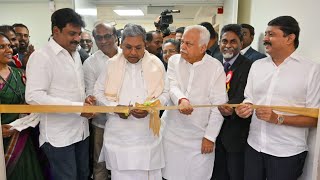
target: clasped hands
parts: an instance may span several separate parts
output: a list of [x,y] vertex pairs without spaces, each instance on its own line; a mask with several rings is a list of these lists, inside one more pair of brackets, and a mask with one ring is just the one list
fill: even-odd
[[[257,108],[255,111],[255,113],[258,119],[271,123],[277,124],[278,121],[277,120],[278,115],[277,114],[273,112],[272,108],[264,107],[260,107],[262,108]],[[235,108],[235,111],[238,116],[242,118],[247,118],[252,115],[254,111],[253,110],[252,104],[240,104],[239,106]]]
[[[137,109],[133,109],[128,113],[115,113],[118,114],[120,118],[125,119],[126,119],[131,115],[135,117],[136,118],[141,119],[139,118],[144,118],[149,114],[148,111],[144,110]],[[132,105],[128,105],[130,106],[126,106],[128,107],[132,107]],[[120,106],[124,106],[125,108],[125,105],[117,105]]]

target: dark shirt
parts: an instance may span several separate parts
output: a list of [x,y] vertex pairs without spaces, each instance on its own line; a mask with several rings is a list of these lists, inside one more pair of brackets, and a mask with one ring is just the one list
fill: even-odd
[[89,57],[89,54],[83,49],[81,48],[78,50],[82,63],[83,64],[85,60]]
[[223,60],[223,57],[220,51],[220,49],[218,44],[217,42],[207,50],[206,53],[215,58],[221,61]]

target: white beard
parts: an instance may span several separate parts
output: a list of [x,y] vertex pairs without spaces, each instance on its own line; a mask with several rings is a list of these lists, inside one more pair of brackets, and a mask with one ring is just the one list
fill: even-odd
[[229,59],[233,57],[234,56],[233,53],[224,53],[222,54],[224,59]]

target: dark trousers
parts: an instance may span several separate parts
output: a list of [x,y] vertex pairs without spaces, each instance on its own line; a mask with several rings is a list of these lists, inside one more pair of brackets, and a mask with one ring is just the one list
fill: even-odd
[[307,154],[307,151],[301,153],[293,156],[287,157],[277,157],[260,152],[259,152],[254,149],[249,145],[248,145],[245,152],[245,180],[297,180],[299,176],[301,176]]
[[216,142],[215,153],[215,160],[213,174],[211,180],[243,180],[244,178],[244,152],[227,152],[225,148],[219,139],[218,138]]
[[54,180],[88,180],[89,176],[89,137],[84,140],[65,147],[55,147],[48,143],[43,144],[41,147],[45,153],[49,161],[50,165],[50,169]]

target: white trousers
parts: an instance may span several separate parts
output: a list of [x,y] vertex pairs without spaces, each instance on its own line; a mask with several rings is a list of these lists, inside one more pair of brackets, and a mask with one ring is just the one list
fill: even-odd
[[161,169],[156,169],[158,170],[152,170],[148,171],[144,170],[124,170],[120,171],[116,170],[111,170],[111,180],[162,180]]

